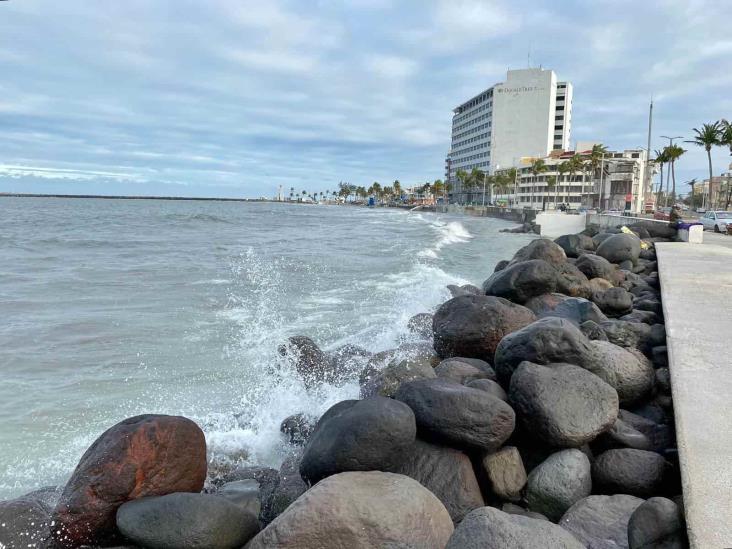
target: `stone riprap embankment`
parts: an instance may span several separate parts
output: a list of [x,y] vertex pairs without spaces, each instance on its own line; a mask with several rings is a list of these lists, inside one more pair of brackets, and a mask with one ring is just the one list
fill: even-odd
[[327,353],[308,337],[295,336],[280,347],[280,355],[310,388],[359,380],[362,399],[339,402],[317,419],[303,412],[283,419],[281,436],[293,450],[278,470],[257,466],[207,469],[205,440],[202,431],[186,417],[138,416],[111,427],[89,448],[64,488],[40,490],[0,505],[0,543],[7,547],[75,547],[94,546],[233,549],[238,547],[323,549],[397,547],[420,549],[507,548],[679,548],[687,546],[673,423],[673,411],[654,243],[667,239],[640,227],[635,233],[613,230],[535,240],[498,265],[481,286],[451,286],[452,300],[409,321],[413,341],[375,355],[351,345]]

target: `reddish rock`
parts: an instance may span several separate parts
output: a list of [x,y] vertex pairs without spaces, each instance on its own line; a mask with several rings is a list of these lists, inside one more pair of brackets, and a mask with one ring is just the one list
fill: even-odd
[[104,432],[85,452],[65,488],[52,516],[55,525],[53,536],[60,547],[73,548],[92,543],[103,543],[113,539],[117,534],[115,519],[117,509],[125,502],[148,496],[159,496],[177,492],[201,492],[207,471],[205,436],[193,421],[179,416],[143,415],[126,419]]

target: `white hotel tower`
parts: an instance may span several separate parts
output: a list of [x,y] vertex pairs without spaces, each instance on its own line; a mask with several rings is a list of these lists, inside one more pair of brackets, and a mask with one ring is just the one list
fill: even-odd
[[454,192],[461,192],[460,183],[455,174],[460,169],[470,172],[474,167],[489,173],[519,165],[522,157],[545,157],[553,150],[567,150],[569,146],[571,126],[572,86],[570,82],[558,82],[554,71],[540,68],[509,70],[505,82],[496,84],[458,106],[453,111],[451,148],[446,161],[446,180],[450,181]]

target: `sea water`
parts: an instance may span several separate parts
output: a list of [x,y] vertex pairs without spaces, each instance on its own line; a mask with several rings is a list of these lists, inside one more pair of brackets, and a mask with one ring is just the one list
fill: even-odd
[[126,417],[146,413],[180,414],[194,419],[205,431],[211,460],[230,459],[249,464],[279,466],[287,448],[278,426],[285,417],[301,411],[316,416],[338,401],[359,396],[357,380],[338,387],[326,385],[308,391],[280,359],[276,347],[292,335],[308,335],[327,351],[349,342],[375,352],[391,348],[409,339],[407,323],[412,314],[432,311],[450,296],[446,284],[482,283],[499,260],[509,257],[532,236],[498,233],[510,224],[499,220],[379,208],[269,203],[29,198],[0,198],[0,500],[38,487],[63,482],[90,443],[104,430]]

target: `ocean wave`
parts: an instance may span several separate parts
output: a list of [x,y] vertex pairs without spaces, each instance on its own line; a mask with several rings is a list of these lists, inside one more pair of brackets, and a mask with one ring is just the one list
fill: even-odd
[[443,222],[439,220],[429,223],[437,233],[438,237],[434,245],[417,253],[419,257],[434,259],[438,259],[440,251],[444,248],[453,244],[466,242],[473,238],[469,231],[458,221]]

